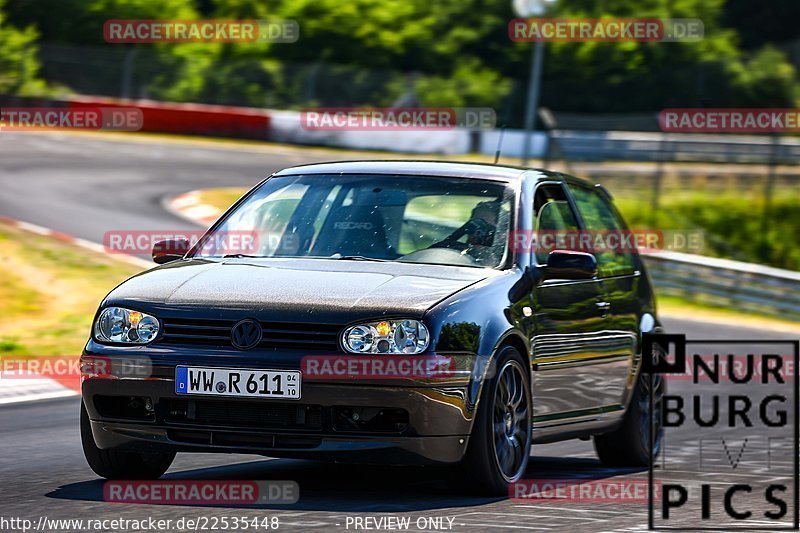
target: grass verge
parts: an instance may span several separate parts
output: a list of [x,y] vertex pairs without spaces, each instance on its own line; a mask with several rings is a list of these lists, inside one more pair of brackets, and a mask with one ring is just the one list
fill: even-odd
[[198,203],[216,207],[221,213],[226,210],[249,190],[245,188],[214,188],[212,189],[205,189],[198,192]]
[[663,316],[708,323],[713,323],[784,332],[800,336],[800,322],[764,314],[752,313],[745,314],[734,311],[727,307],[713,305],[685,300],[676,296],[661,295],[657,297],[657,308],[659,315]]
[[3,272],[0,283],[0,356],[74,355],[80,353],[89,336],[92,319],[100,301],[116,285],[141,270],[136,267],[103,254],[92,252],[60,240],[30,233],[0,222],[0,266]]

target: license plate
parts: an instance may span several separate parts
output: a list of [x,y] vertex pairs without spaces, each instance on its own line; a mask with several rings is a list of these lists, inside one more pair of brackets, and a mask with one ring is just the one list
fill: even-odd
[[242,369],[204,368],[180,366],[176,368],[175,381],[175,393],[180,394],[191,394],[221,396],[272,399],[301,399],[301,372],[294,371],[260,370]]

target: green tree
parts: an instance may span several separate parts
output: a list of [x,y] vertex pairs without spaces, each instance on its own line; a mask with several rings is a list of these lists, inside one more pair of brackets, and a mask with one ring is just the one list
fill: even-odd
[[4,14],[4,0],[0,0],[0,93],[8,94],[29,95],[40,93],[44,90],[44,83],[37,78],[39,67],[36,54],[38,34],[34,28],[17,29],[11,26],[6,22]]
[[7,0],[7,11],[10,22],[19,27],[34,25],[37,29],[43,41],[49,43],[65,43],[79,45],[105,45],[103,31],[104,23],[110,19],[191,19],[197,17],[193,0]]
[[[592,112],[602,111],[611,112],[653,111],[665,107],[682,107],[707,106],[724,107],[781,105],[792,106],[794,100],[793,87],[796,82],[794,72],[783,53],[773,49],[760,52],[751,59],[739,49],[737,31],[721,26],[725,0],[646,0],[635,2],[624,0],[607,0],[603,2],[584,0],[562,0],[558,5],[558,17],[588,17],[699,18],[704,22],[705,36],[700,42],[553,43],[548,45],[549,51],[545,68],[544,104],[556,109]],[[765,82],[772,84],[769,88],[758,87]]]
[[[406,91],[409,77],[400,73],[424,73],[414,81],[419,103],[427,105],[496,105],[510,92],[511,81],[500,75],[497,66],[508,62],[509,50],[514,55],[504,28],[511,16],[510,2],[505,0],[361,0],[342,2],[335,0],[217,0],[215,15],[224,18],[292,19],[299,22],[301,37],[297,44],[268,44],[264,50],[277,62],[313,65],[333,77],[330,81],[338,84],[336,65],[357,65],[363,69],[375,69],[374,73],[350,71],[366,89],[351,95],[356,103],[391,104]],[[235,45],[229,58],[246,56],[252,45]],[[383,92],[368,89],[377,80],[384,80]],[[346,85],[335,90],[347,93]]]
[[[35,25],[45,42],[103,46],[90,59],[107,66],[74,74],[74,85],[94,80],[98,91],[119,89],[122,67],[132,60],[137,94],[173,100],[285,107],[312,105],[389,105],[402,97],[429,106],[492,106],[509,126],[520,126],[528,77],[531,44],[510,42],[507,23],[514,17],[508,0],[137,0],[8,0],[9,20],[18,28]],[[730,13],[743,10],[744,0],[559,0],[552,17],[587,17],[700,18],[705,25],[705,38],[698,42],[658,43],[548,43],[541,104],[562,111],[597,112],[654,112],[665,107],[793,106],[799,91],[796,73],[782,52],[748,33],[748,42],[755,44],[742,51],[738,30],[729,26]],[[263,43],[200,43],[135,45],[136,55],[128,53],[132,45],[108,45],[102,38],[103,23],[109,19],[195,19],[200,17],[238,19],[294,19],[300,24],[300,40],[293,44]],[[26,43],[33,42],[28,30],[20,30]],[[787,0],[773,0],[789,10]],[[48,47],[43,47],[43,61],[48,61]],[[85,67],[80,60],[69,71]],[[21,39],[13,32],[5,40]]]

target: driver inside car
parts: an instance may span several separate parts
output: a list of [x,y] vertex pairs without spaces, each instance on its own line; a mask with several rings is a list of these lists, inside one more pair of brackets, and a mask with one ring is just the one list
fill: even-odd
[[[443,240],[433,245],[433,248],[444,247],[460,250],[462,254],[468,254],[479,262],[485,258],[494,256],[492,248],[498,222],[500,207],[500,202],[495,201],[479,202],[473,209],[469,220]],[[466,242],[459,241],[466,235]]]

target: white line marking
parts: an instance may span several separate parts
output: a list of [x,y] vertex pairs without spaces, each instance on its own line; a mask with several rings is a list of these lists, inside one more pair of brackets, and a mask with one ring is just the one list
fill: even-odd
[[20,229],[30,232],[45,236],[49,236],[52,235],[53,231],[47,228],[33,224],[22,221],[17,221],[16,226]]
[[78,395],[78,391],[67,390],[57,391],[47,393],[29,394],[6,398],[0,398],[0,405],[5,405],[26,402],[67,397]]

